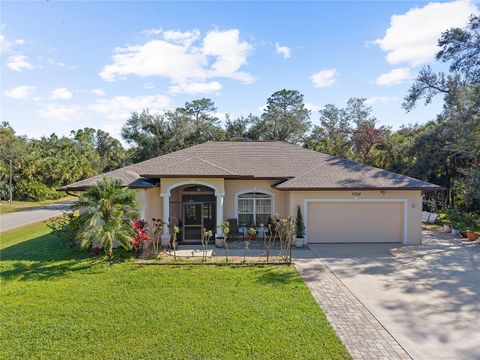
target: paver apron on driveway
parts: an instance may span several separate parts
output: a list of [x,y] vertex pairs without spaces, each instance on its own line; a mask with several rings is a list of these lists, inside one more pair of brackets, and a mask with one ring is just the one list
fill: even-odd
[[39,207],[27,210],[18,211],[18,212],[4,214],[0,215],[0,232],[10,230],[22,226],[41,221],[45,220],[51,217],[61,215],[65,211],[69,210],[71,206],[75,203],[75,199],[71,201],[67,201],[60,203],[52,204]]
[[[333,244],[309,245],[319,260],[329,268],[343,285],[364,305],[383,326],[414,359],[423,360],[480,360],[480,243],[471,243],[455,239],[449,234],[427,231],[423,233],[424,245],[397,249],[391,244]],[[313,270],[308,276],[315,278]]]
[[325,265],[320,259],[296,259],[295,264],[300,274],[311,290],[313,295],[325,313],[329,321],[347,348],[354,359],[382,359],[395,360],[412,359],[409,355],[373,315]]

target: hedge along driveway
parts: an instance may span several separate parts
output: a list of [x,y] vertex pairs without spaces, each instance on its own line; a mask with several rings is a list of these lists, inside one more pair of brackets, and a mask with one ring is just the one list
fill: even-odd
[[49,233],[44,224],[36,224],[1,234],[2,259],[1,263],[2,289],[0,296],[0,320],[2,324],[2,336],[0,342],[0,357],[37,358],[189,358],[273,358],[350,359],[349,355],[294,268],[289,266],[241,267],[210,267],[204,266],[162,267],[133,265],[131,259],[112,265],[105,264],[101,257],[92,257],[66,247]]

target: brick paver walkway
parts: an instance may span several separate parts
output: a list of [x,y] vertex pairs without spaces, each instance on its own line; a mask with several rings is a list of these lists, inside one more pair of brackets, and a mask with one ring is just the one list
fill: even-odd
[[316,300],[324,311],[329,321],[347,348],[354,359],[370,360],[385,359],[400,360],[412,359],[409,355],[392,336],[373,315],[333,273],[320,259],[296,259],[295,264],[300,274],[311,290]]

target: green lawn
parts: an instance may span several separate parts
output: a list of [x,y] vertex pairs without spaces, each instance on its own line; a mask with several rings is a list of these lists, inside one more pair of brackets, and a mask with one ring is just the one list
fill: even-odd
[[282,359],[350,359],[349,355],[293,267],[190,266],[186,267],[154,266],[139,267],[129,259],[109,266],[101,257],[92,257],[78,251],[67,248],[49,233],[45,226],[41,222],[0,234],[1,261],[0,266],[2,281],[0,296],[0,358],[81,358],[138,359],[142,358],[189,359]]
[[31,209],[42,206],[56,203],[69,200],[76,200],[78,197],[71,196],[67,196],[62,198],[53,200],[49,200],[37,202],[23,201],[13,201],[11,206],[7,201],[2,201],[0,205],[0,214],[4,214],[14,212]]

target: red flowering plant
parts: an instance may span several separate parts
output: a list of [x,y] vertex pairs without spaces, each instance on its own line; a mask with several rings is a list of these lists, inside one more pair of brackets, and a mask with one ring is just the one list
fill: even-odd
[[137,254],[141,252],[143,248],[145,242],[149,240],[150,239],[150,235],[149,235],[146,221],[142,220],[137,220],[132,222],[132,225],[134,229],[134,236],[131,241],[131,248],[132,252],[137,253]]

